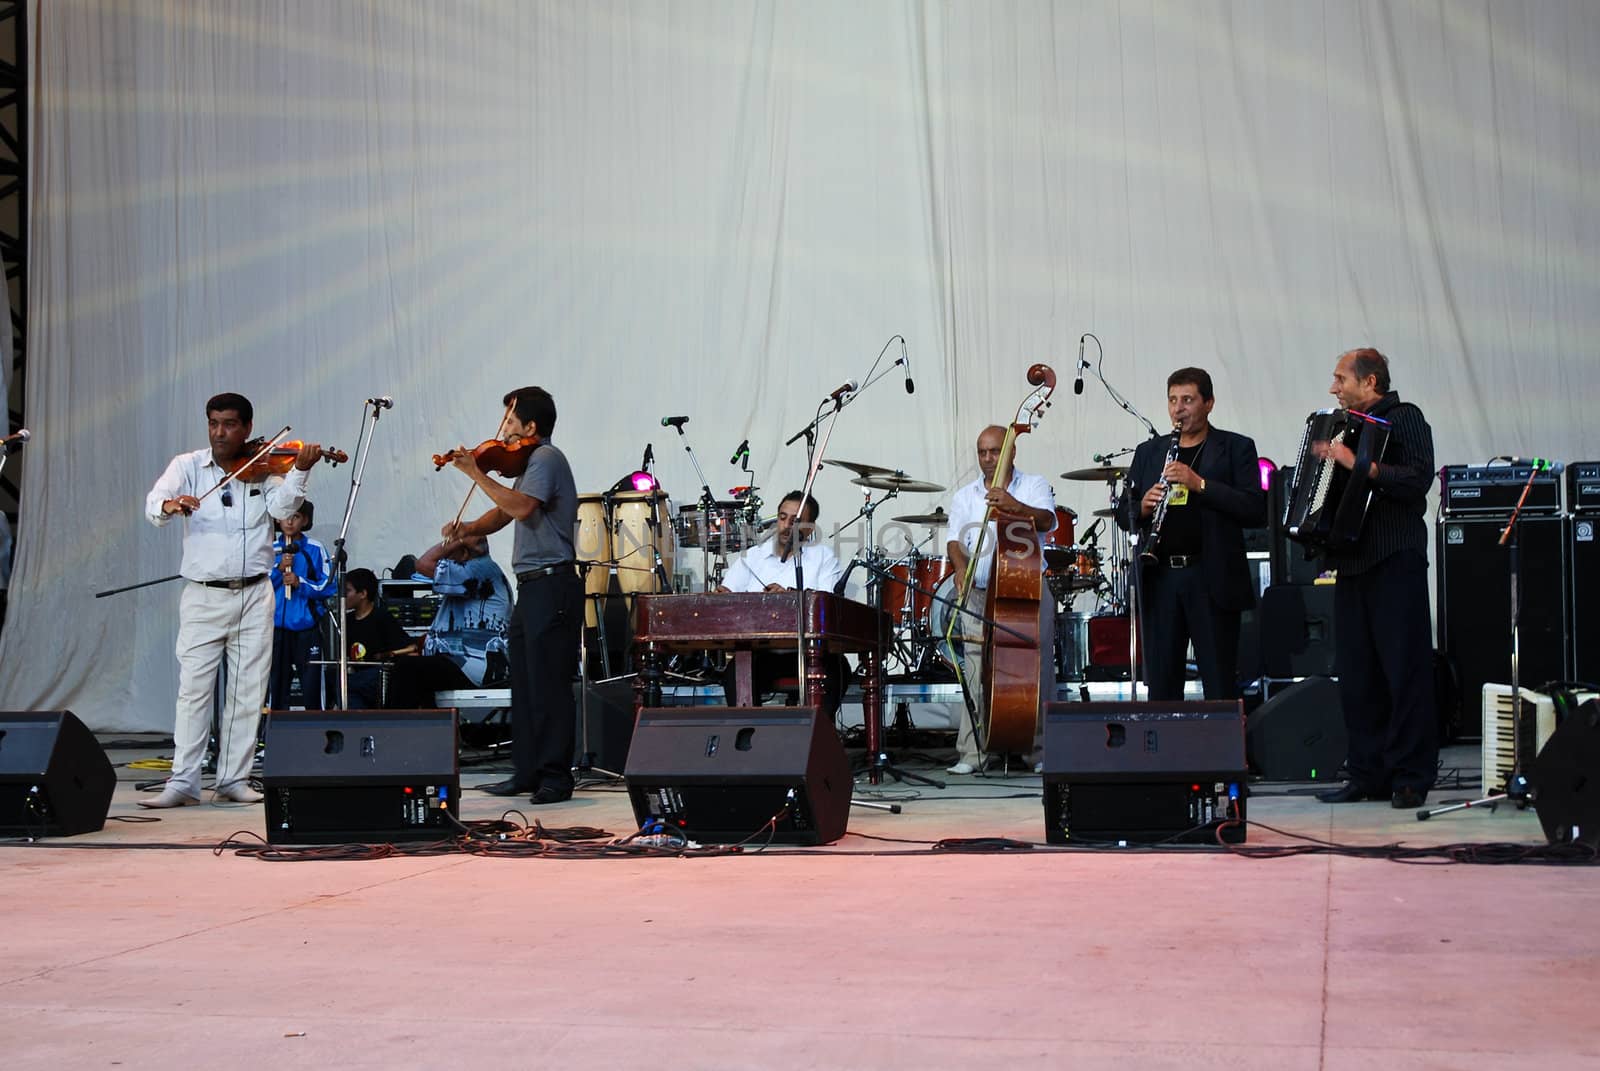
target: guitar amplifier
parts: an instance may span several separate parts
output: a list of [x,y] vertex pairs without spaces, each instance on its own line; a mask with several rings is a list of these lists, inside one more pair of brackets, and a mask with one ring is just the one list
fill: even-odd
[[1568,509],[1575,515],[1585,515],[1600,514],[1600,461],[1573,462],[1566,467]]
[[[1441,486],[1440,510],[1443,516],[1460,517],[1487,514],[1507,516],[1515,509],[1533,466],[1526,464],[1504,464],[1500,465],[1447,465],[1440,472]],[[1536,474],[1523,507],[1523,515],[1550,515],[1561,511],[1559,478],[1554,471],[1546,469]]]
[[1218,843],[1242,843],[1245,839],[1247,784],[1245,721],[1242,702],[1049,702],[1045,710],[1043,790],[1047,842],[1053,843]]

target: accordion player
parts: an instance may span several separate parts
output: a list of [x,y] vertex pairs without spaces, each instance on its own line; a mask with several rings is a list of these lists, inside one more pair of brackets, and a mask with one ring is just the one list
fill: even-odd
[[[1330,408],[1315,411],[1307,417],[1295,467],[1286,494],[1284,525],[1286,535],[1316,552],[1349,548],[1358,542],[1374,487],[1368,476],[1371,463],[1381,459],[1390,434],[1390,422],[1352,409]],[[1345,470],[1330,457],[1318,455],[1317,444],[1338,440],[1352,449],[1357,461],[1351,470]]]

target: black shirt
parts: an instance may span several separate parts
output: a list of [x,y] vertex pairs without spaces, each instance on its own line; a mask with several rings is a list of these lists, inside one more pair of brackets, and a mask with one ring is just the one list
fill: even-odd
[[[352,614],[347,614],[346,629],[349,642],[351,660],[378,661],[387,653],[409,646],[413,641],[394,617],[380,605],[362,619],[358,619]],[[365,653],[358,655],[355,644],[360,644]]]
[[[1181,504],[1172,500],[1174,491],[1181,497],[1184,490],[1176,484],[1169,491],[1169,503],[1156,552],[1163,559],[1176,555],[1198,556],[1203,546],[1199,505],[1197,501],[1199,494],[1197,489],[1189,488],[1187,501]],[[1197,465],[1205,444],[1203,440],[1191,447],[1182,447],[1177,451],[1176,460],[1193,468]]]
[[1379,462],[1371,500],[1358,542],[1353,548],[1327,554],[1328,565],[1336,567],[1341,574],[1352,575],[1365,572],[1397,552],[1413,550],[1427,558],[1426,499],[1435,475],[1432,431],[1418,406],[1401,402],[1398,392],[1390,391],[1369,410],[1370,414],[1390,422],[1390,435]]

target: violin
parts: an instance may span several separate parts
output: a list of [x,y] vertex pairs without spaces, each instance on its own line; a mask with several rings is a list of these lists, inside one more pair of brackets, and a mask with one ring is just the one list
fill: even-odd
[[[248,441],[243,445],[240,458],[229,470],[229,475],[234,479],[246,482],[259,482],[273,475],[282,476],[287,474],[293,466],[304,443],[298,439],[281,442],[260,456],[256,456],[267,443],[267,439],[259,437]],[[349,461],[348,455],[344,451],[329,447],[319,448],[319,460],[335,465]]]
[[514,478],[522,475],[534,450],[540,443],[535,437],[519,437],[509,442],[498,439],[486,440],[469,451],[451,450],[431,456],[437,472],[464,453],[470,453],[480,469],[486,473],[498,473],[504,476]]

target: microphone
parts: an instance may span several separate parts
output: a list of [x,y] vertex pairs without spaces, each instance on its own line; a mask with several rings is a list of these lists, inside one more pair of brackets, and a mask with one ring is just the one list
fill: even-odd
[[748,456],[749,441],[747,437],[740,444],[730,459],[730,464],[737,464],[741,458]]
[[1563,463],[1537,457],[1523,457],[1503,455],[1496,459],[1505,461],[1513,465],[1524,464],[1529,465],[1536,471],[1549,471],[1558,475],[1563,471]]
[[384,395],[366,399],[367,404],[371,405],[379,409],[393,409],[393,400],[391,396]]
[[687,416],[670,416],[661,418],[661,425],[673,427],[681,431],[682,426],[688,422],[690,418]]
[[[1080,351],[1076,378],[1074,386],[1074,395],[1082,395],[1084,388],[1084,372],[1088,366],[1084,355],[1086,334],[1080,337]],[[1102,460],[1097,456],[1096,461]]]
[[4,447],[4,453],[8,456],[20,450],[31,438],[31,433],[26,427],[0,440]]
[[640,468],[643,470],[647,470],[654,460],[653,449],[653,444],[648,443],[644,450],[643,459]]
[[858,381],[851,380],[837,388],[828,396],[828,400],[837,401],[847,394],[854,394],[859,388]]
[[1080,542],[1086,544],[1093,541],[1098,531],[1104,523],[1104,518],[1097,518],[1083,534],[1080,538]]
[[901,363],[903,367],[905,375],[905,385],[906,393],[910,394],[914,394],[915,389],[910,370],[908,353],[907,353],[905,340],[902,335],[902,356]]

